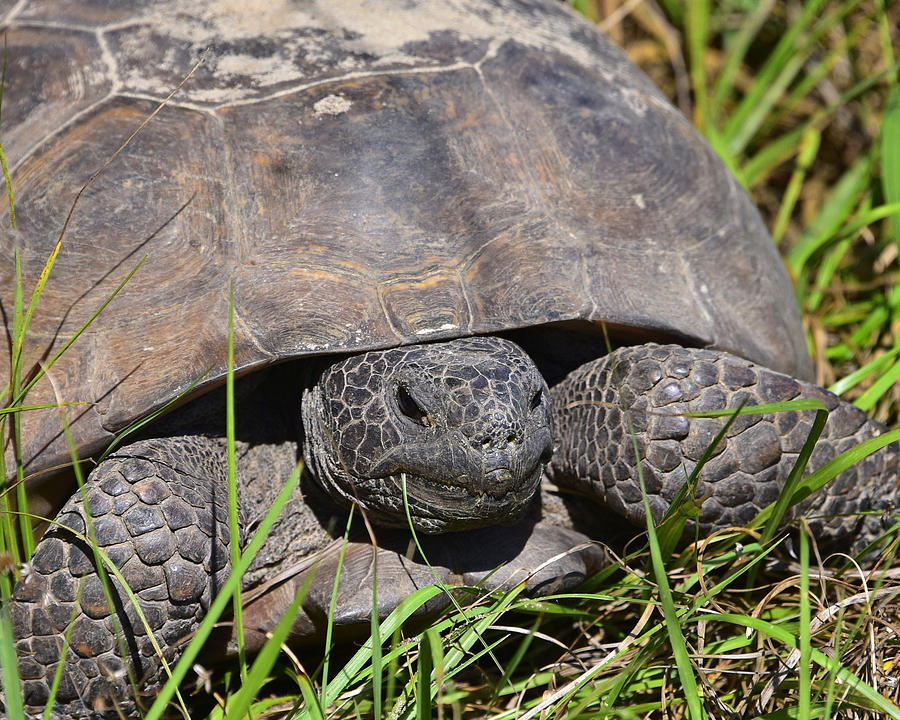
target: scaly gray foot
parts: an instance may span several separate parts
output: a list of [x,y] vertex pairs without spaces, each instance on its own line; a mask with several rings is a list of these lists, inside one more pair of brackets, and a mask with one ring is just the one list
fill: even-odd
[[[742,402],[753,405],[803,398],[817,398],[831,411],[807,470],[815,470],[837,455],[886,430],[855,407],[819,387],[767,369],[723,352],[651,344],[620,348],[610,355],[583,365],[552,389],[558,443],[548,472],[558,484],[580,487],[637,525],[645,521],[633,445],[622,409],[628,408],[643,467],[653,519],[660,520],[691,472],[728,418],[687,418],[679,413],[737,408]],[[815,411],[790,412],[739,417],[702,471],[696,497],[705,497],[699,519],[702,530],[747,523],[763,508],[776,500],[809,434]],[[859,550],[883,531],[880,515],[861,516],[855,513],[893,509],[898,498],[898,443],[893,443],[849,468],[794,510],[812,518],[811,528],[824,542],[848,541]]]
[[[98,544],[120,570],[135,595],[163,654],[171,661],[178,646],[188,639],[230,573],[228,516],[224,448],[220,441],[197,437],[139,442],[114,455],[95,469],[84,486]],[[54,709],[59,717],[86,718],[93,712],[114,711],[117,704],[127,716],[135,713],[131,681],[144,693],[152,693],[165,678],[146,630],[120,583],[110,574],[113,607],[111,612],[90,548],[72,532],[87,535],[81,494],[76,492],[38,546],[25,579],[17,585],[11,610],[27,711],[37,717],[43,712],[60,658],[62,640],[71,622],[71,640]],[[120,640],[124,643],[126,662],[120,651]]]

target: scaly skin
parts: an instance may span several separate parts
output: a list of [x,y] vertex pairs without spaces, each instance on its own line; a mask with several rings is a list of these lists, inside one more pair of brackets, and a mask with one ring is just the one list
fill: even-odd
[[[584,364],[552,389],[558,443],[548,472],[557,484],[582,488],[620,515],[641,526],[645,519],[632,442],[623,410],[628,407],[644,470],[644,477],[654,520],[659,521],[691,472],[728,418],[687,418],[679,413],[737,408],[742,401],[754,405],[804,398],[820,399],[831,413],[807,468],[811,472],[839,454],[886,430],[855,407],[821,388],[772,371],[726,353],[649,344],[618,349],[609,356]],[[739,417],[702,471],[696,497],[705,499],[698,519],[702,530],[747,524],[762,509],[776,500],[809,434],[816,412],[790,412]],[[821,541],[863,548],[884,530],[880,515],[854,515],[866,511],[888,511],[898,506],[898,443],[893,443],[844,471],[822,490],[806,499],[792,514],[809,515],[811,528]]]
[[[99,545],[120,570],[133,591],[164,655],[171,661],[178,645],[190,636],[230,572],[228,515],[224,448],[222,442],[200,437],[142,441],[112,456],[92,473],[85,485],[85,494]],[[40,715],[46,702],[66,630],[75,612],[69,652],[54,710],[60,718],[89,716],[92,712],[112,711],[117,704],[127,717],[137,710],[116,637],[115,624],[121,627],[131,673],[142,694],[152,694],[163,680],[162,668],[143,625],[117,580],[110,574],[116,604],[111,615],[91,549],[66,528],[87,534],[81,493],[75,493],[37,547],[25,580],[17,585],[11,609],[26,707],[31,715]]]
[[374,523],[403,527],[407,525],[400,474],[405,474],[408,500],[413,522],[418,531],[437,533],[511,522],[521,516],[537,491],[544,461],[549,457],[552,440],[550,406],[546,383],[529,356],[514,343],[497,337],[476,337],[429,345],[416,345],[366,353],[334,363],[302,398],[307,466],[328,494],[348,505],[359,502]]

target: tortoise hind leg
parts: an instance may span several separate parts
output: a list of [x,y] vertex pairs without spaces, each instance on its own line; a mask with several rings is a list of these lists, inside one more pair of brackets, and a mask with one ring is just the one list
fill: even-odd
[[[690,473],[726,422],[727,418],[688,418],[679,413],[717,410],[803,398],[819,398],[831,413],[807,469],[814,470],[842,452],[884,432],[884,427],[822,388],[767,369],[723,352],[651,344],[620,348],[573,371],[552,390],[557,427],[557,448],[548,472],[557,484],[584,489],[632,522],[644,524],[643,502],[635,468],[634,441],[638,444],[652,515],[659,522]],[[702,530],[745,524],[777,498],[809,434],[816,412],[790,412],[738,417],[701,472],[696,497],[705,497],[699,519]],[[883,531],[880,514],[852,515],[866,511],[891,510],[898,499],[898,443],[893,443],[844,471],[828,485],[802,502],[793,512],[812,517],[809,524],[821,541],[863,548]],[[628,430],[623,409],[629,407],[633,434]]]
[[[91,473],[84,488],[98,544],[120,570],[134,594],[165,657],[171,663],[194,630],[230,573],[228,514],[224,442],[203,436],[140,441],[114,454]],[[64,636],[71,622],[71,638],[54,710],[62,717],[113,716],[136,714],[132,680],[142,693],[151,693],[167,679],[145,627],[119,582],[110,573],[112,613],[95,565],[95,554],[78,535],[87,535],[81,492],[77,492],[65,505],[55,524],[38,544],[29,569],[15,589],[11,609],[26,707],[35,717],[43,713],[60,657]]]

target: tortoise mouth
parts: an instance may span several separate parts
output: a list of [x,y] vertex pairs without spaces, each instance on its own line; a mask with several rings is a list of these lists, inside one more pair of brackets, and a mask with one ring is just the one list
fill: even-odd
[[[388,524],[408,526],[405,507],[409,507],[409,518],[416,530],[431,534],[454,532],[495,525],[508,525],[519,520],[538,491],[543,471],[543,464],[539,462],[525,474],[517,474],[505,467],[495,468],[484,474],[437,478],[402,469],[379,479],[380,484],[393,485],[399,498],[400,522],[393,521]],[[405,487],[406,503],[402,503]]]
[[408,501],[415,528],[432,532],[447,532],[500,523],[507,524],[521,518],[521,511],[537,493],[544,466],[550,451],[551,439],[549,432],[533,437],[527,443],[486,453],[473,450],[459,438],[448,437],[439,443],[410,442],[393,447],[368,470],[367,475],[380,483],[387,483],[397,489],[397,498],[402,498],[403,480],[405,476]]
[[540,463],[523,473],[516,473],[508,467],[495,468],[483,473],[475,473],[441,477],[419,472],[414,468],[401,468],[390,473],[389,478],[406,478],[408,488],[413,487],[417,489],[417,495],[422,496],[432,493],[439,493],[449,498],[490,498],[502,504],[511,496],[525,488],[536,489],[532,482],[536,473],[540,476],[542,466]]

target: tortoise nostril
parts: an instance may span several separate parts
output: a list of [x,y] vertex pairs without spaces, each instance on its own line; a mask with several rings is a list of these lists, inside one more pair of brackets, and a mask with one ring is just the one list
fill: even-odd
[[492,448],[500,448],[504,445],[518,445],[521,441],[518,433],[511,431],[504,434],[497,432],[477,437],[472,441],[472,445],[477,447],[479,446],[484,450],[488,450]]

